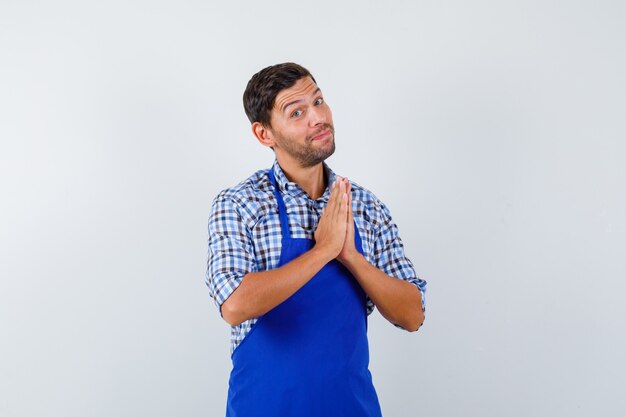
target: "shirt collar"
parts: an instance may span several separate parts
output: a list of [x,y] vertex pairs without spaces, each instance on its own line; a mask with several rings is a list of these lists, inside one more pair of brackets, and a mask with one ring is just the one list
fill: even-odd
[[[285,175],[277,160],[275,160],[272,168],[280,191],[284,193],[302,194],[308,198],[311,198],[294,182],[289,181]],[[336,175],[332,169],[324,162],[322,162],[325,175],[329,180],[325,190],[322,196],[318,200],[327,201],[330,195],[330,190],[328,186],[332,184],[336,179]]]

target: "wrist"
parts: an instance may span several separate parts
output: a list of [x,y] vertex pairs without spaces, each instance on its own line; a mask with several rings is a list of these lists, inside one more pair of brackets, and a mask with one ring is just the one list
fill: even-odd
[[344,266],[349,267],[355,264],[362,256],[355,248],[354,250],[353,250],[341,255],[341,256],[337,257],[337,260],[341,262]]
[[315,244],[313,248],[311,249],[319,258],[323,259],[326,264],[337,257],[337,254],[329,248],[325,246],[319,244]]

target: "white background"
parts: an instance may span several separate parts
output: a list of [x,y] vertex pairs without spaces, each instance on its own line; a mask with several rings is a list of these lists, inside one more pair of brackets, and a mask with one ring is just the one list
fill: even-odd
[[211,201],[219,191],[272,164],[273,154],[253,139],[240,99],[250,76],[267,65],[293,60],[312,70],[335,116],[337,151],[328,161],[335,171],[370,189],[389,206],[418,274],[428,282],[426,323],[416,334],[397,329],[375,312],[370,318],[371,370],[385,416],[623,416],[626,412],[625,326],[626,182],[626,7],[624,1],[440,1],[258,2],[162,1],[0,1],[0,416],[38,416],[223,416],[230,368],[228,324],[221,320],[205,286],[207,222]]

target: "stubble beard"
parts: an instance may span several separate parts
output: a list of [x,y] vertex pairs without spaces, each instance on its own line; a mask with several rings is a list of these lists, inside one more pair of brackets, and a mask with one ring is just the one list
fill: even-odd
[[324,128],[324,130],[329,129],[332,137],[329,138],[330,144],[326,144],[322,147],[314,147],[313,144],[312,138],[321,132],[318,132],[310,137],[307,137],[304,145],[299,144],[293,140],[282,140],[281,147],[291,156],[298,161],[301,166],[305,168],[314,166],[324,161],[335,152],[334,128],[330,125],[327,124]]

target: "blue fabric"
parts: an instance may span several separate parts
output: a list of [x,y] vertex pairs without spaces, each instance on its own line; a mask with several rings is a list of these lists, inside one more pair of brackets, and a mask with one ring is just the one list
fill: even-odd
[[[226,417],[337,417],[341,416],[360,417],[382,417],[381,410],[369,368],[369,350],[367,336],[366,294],[348,270],[334,259],[326,265],[309,281],[289,298],[261,317],[249,333],[232,354],[233,368],[230,376]],[[283,201],[271,169],[269,173],[279,205],[282,233],[282,243],[279,266],[288,263],[313,247],[314,240],[302,238],[291,238]],[[355,245],[362,254],[361,239],[355,226]]]
[[[208,223],[208,253],[205,280],[210,295],[221,314],[221,305],[236,289],[247,273],[276,269],[280,259],[281,249],[281,224],[275,190],[266,170],[259,170],[235,186],[222,190],[213,201]],[[418,277],[412,263],[407,256],[396,225],[387,206],[369,190],[351,180],[352,207],[354,218],[362,244],[363,254],[368,262],[390,276],[407,281],[418,288],[422,296],[422,310],[425,311],[426,281]],[[313,239],[322,211],[327,204],[331,188],[326,188],[322,196],[314,200],[300,187],[286,177],[276,159],[272,167],[276,182],[284,200],[284,206],[288,215],[289,227],[282,227],[282,230],[289,230],[291,237]],[[235,326],[231,326],[230,347],[231,354],[254,326],[258,318],[254,317]],[[325,177],[331,185],[337,174],[323,161]],[[371,314],[376,307],[369,297],[367,303],[367,313]],[[390,323],[400,329],[404,328],[394,323]]]

